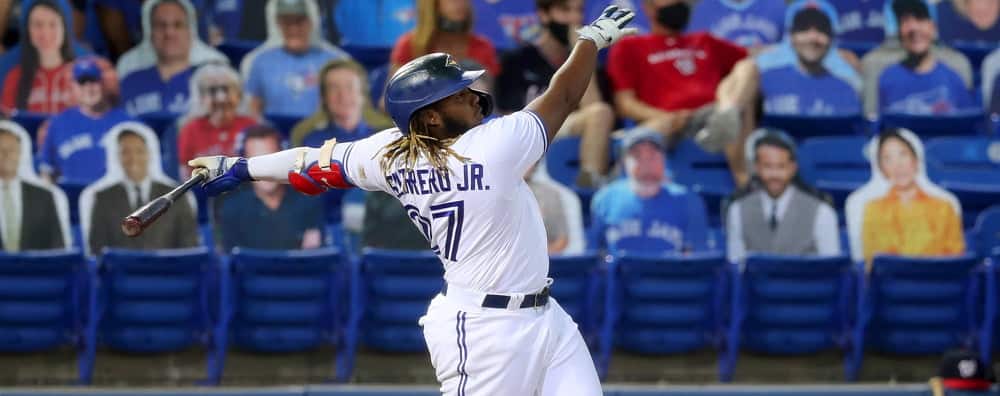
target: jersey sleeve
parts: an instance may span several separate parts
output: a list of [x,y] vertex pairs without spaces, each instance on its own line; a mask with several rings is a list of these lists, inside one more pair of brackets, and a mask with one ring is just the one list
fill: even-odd
[[487,155],[492,166],[508,170],[513,178],[520,180],[528,169],[542,158],[547,149],[548,141],[546,130],[541,120],[533,111],[523,110],[493,120],[486,124],[481,145],[491,147]]
[[369,191],[382,191],[389,192],[384,173],[381,168],[382,149],[400,136],[398,132],[394,133],[388,131],[379,133],[367,138],[351,142],[337,144],[332,151],[331,163],[339,163],[346,179],[353,186]]

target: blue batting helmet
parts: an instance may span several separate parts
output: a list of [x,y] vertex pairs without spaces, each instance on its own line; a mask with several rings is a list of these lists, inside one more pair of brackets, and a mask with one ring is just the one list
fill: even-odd
[[[443,53],[431,53],[417,58],[405,64],[392,76],[387,85],[385,95],[386,109],[400,131],[405,135],[409,134],[410,119],[417,111],[440,100],[466,89],[486,71],[482,70],[465,71],[450,55]],[[480,97],[479,103],[484,117],[492,113],[492,98],[488,93],[472,89]]]

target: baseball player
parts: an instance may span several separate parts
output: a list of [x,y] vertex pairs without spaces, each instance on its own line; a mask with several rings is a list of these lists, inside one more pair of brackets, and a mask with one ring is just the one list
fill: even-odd
[[329,139],[321,148],[297,148],[249,159],[217,156],[196,158],[188,163],[197,172],[209,172],[209,181],[203,186],[209,194],[217,194],[246,181],[263,180],[286,182],[306,194],[318,194],[330,188],[358,188],[388,192],[399,200],[445,266],[445,285],[420,322],[443,395],[602,395],[593,361],[575,323],[549,294],[548,261],[545,231],[539,207],[523,177],[526,170],[540,159],[568,114],[576,109],[594,71],[598,52],[635,30],[625,27],[633,18],[632,11],[611,6],[591,24],[578,29],[579,38],[569,58],[555,74],[547,91],[518,112],[483,123],[492,110],[492,98],[486,93],[468,88],[484,71],[464,71],[450,54],[427,54],[404,65],[391,77],[386,90],[386,106],[397,127],[361,140],[342,144]]

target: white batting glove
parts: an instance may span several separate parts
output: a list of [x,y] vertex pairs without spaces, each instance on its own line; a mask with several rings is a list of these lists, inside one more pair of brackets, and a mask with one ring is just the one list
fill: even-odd
[[240,157],[209,156],[205,157],[199,157],[189,161],[188,165],[193,168],[192,176],[199,173],[205,173],[207,178],[202,187],[209,196],[214,196],[230,190],[244,182],[252,180],[249,174],[247,160]]
[[237,157],[228,157],[216,155],[217,156],[208,156],[198,157],[188,161],[188,166],[192,168],[192,176],[197,173],[206,173],[206,181],[220,176],[227,172],[240,159]]
[[631,21],[634,17],[634,12],[626,8],[621,8],[615,5],[612,5],[607,7],[595,21],[588,25],[584,26],[577,30],[578,38],[591,41],[600,49],[606,48],[625,36],[637,33],[637,28],[625,28]]

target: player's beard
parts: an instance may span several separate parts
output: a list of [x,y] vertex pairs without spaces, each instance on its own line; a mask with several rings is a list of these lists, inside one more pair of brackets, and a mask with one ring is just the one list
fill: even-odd
[[453,137],[461,135],[479,123],[466,122],[458,118],[446,115],[442,115],[442,125],[448,135]]

